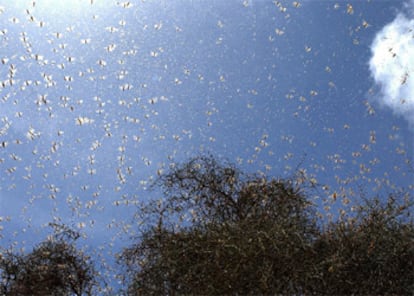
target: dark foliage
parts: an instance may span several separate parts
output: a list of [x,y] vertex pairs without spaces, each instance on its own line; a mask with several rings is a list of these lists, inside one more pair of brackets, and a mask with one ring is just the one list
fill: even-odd
[[120,261],[126,268],[125,282],[127,286],[126,294],[131,295],[368,295],[412,295],[414,290],[414,223],[409,217],[410,211],[409,203],[412,196],[406,195],[404,204],[397,203],[396,198],[391,196],[386,203],[381,203],[380,199],[366,200],[357,212],[327,225],[317,219],[313,208],[304,189],[303,181],[267,179],[260,176],[246,176],[230,164],[219,164],[213,157],[197,157],[182,165],[176,167],[156,181],[155,188],[162,188],[163,200],[141,206],[138,217],[147,221],[136,244],[125,249],[119,256]]
[[57,295],[91,295],[94,284],[94,269],[87,256],[75,248],[74,242],[78,237],[78,233],[68,230],[62,232],[36,246],[32,252],[28,254],[20,254],[9,251],[4,252],[0,259],[1,283],[1,295]]
[[270,180],[257,176],[246,176],[231,165],[220,165],[212,157],[199,157],[192,160],[161,177],[156,184],[162,187],[166,198],[163,204],[153,204],[142,209],[145,215],[156,215],[158,222],[144,231],[139,243],[125,250],[120,257],[128,267],[131,283],[128,290],[129,295],[162,294],[250,294],[301,293],[312,276],[310,270],[313,265],[312,242],[318,231],[312,213],[312,207],[292,180]]
[[357,216],[352,218],[329,225],[313,245],[319,261],[317,267],[321,278],[315,282],[314,290],[320,295],[414,295],[414,226],[413,221],[409,219],[409,206],[399,204],[394,197],[390,196],[386,202],[382,202],[377,198],[367,201],[359,209]]

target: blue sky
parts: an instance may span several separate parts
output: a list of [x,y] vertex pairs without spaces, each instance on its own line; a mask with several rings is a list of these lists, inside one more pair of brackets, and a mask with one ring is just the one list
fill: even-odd
[[85,233],[84,243],[91,248],[102,246],[105,254],[128,244],[127,236],[135,234],[131,223],[136,203],[156,196],[146,189],[151,180],[168,169],[170,164],[203,153],[210,153],[235,163],[248,172],[260,171],[270,176],[290,176],[298,165],[323,187],[314,198],[320,207],[329,206],[334,215],[341,206],[356,200],[360,186],[373,195],[403,189],[413,193],[414,97],[414,1],[313,1],[218,0],[136,1],[62,1],[40,0],[36,1],[0,1],[0,70],[2,85],[0,89],[0,244],[6,247],[17,240],[19,246],[28,246],[43,239],[50,229],[44,226],[53,221],[69,224]]

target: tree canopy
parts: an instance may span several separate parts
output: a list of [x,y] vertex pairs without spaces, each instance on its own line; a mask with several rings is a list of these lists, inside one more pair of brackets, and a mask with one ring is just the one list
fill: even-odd
[[398,203],[393,195],[384,203],[378,198],[364,201],[356,212],[333,222],[326,223],[318,219],[313,205],[303,184],[294,178],[288,179],[267,178],[259,175],[246,175],[229,163],[220,163],[211,156],[201,156],[175,167],[155,181],[155,187],[162,189],[163,200],[149,203],[140,208],[139,215],[153,218],[152,223],[145,225],[137,242],[124,250],[118,258],[126,267],[127,295],[157,294],[162,295],[186,294],[195,295],[218,295],[227,294],[250,295],[295,295],[302,294],[325,295],[339,294],[344,295],[356,294],[411,295],[414,285],[414,226],[409,214],[409,205]]
[[[172,166],[169,172],[160,176],[152,185],[153,192],[161,195],[160,199],[152,199],[140,205],[134,219],[140,232],[130,245],[116,255],[121,268],[119,295],[411,295],[414,290],[414,223],[412,217],[413,196],[408,192],[395,192],[386,197],[375,196],[370,199],[361,194],[360,202],[353,211],[345,212],[335,220],[321,219],[312,198],[317,189],[301,173],[286,179],[269,178],[261,174],[246,174],[233,165],[210,156],[198,156],[184,163]],[[98,276],[105,270],[97,271],[90,257],[75,246],[80,234],[65,225],[51,223],[54,233],[28,253],[6,249],[0,251],[0,295],[96,295],[99,290]]]
[[61,296],[64,295],[93,295],[92,290],[95,284],[95,271],[93,265],[88,256],[76,248],[74,244],[75,240],[79,237],[78,233],[66,228],[66,226],[59,226],[61,231],[38,245],[28,254],[6,250],[0,258],[1,295],[10,295],[15,296],[34,295],[38,296],[51,295]]

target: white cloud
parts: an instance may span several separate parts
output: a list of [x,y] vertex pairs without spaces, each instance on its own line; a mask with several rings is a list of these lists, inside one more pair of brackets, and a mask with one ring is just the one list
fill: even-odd
[[410,125],[414,127],[414,16],[414,0],[405,6],[406,14],[401,13],[390,23],[385,26],[382,30],[378,32],[371,46],[371,51],[372,55],[369,64],[371,74],[374,79],[376,84],[381,88],[381,94],[377,98],[380,103],[393,109],[395,113],[402,116],[407,119]]

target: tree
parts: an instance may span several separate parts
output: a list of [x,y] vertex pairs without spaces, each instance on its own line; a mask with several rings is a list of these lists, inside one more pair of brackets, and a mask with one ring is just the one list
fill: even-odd
[[304,287],[313,279],[312,269],[314,265],[313,242],[318,234],[318,230],[312,206],[294,180],[268,179],[262,176],[253,175],[247,176],[230,164],[220,164],[211,156],[194,158],[182,165],[175,167],[167,174],[160,177],[154,185],[162,189],[164,200],[147,204],[140,209],[141,219],[149,217],[153,219],[143,229],[137,243],[126,249],[119,256],[126,269],[129,295],[165,294],[215,294],[298,294],[304,292]]
[[119,254],[119,259],[125,268],[126,295],[173,295],[177,294],[202,295],[221,295],[225,294],[250,295],[410,295],[414,290],[414,224],[410,215],[414,198],[408,193],[401,195],[395,192],[385,199],[378,197],[369,199],[362,196],[360,204],[355,212],[344,213],[338,220],[329,222],[317,219],[314,207],[308,197],[312,194],[303,175],[288,179],[271,179],[258,175],[246,175],[229,163],[220,164],[211,156],[200,156],[172,168],[170,172],[159,177],[153,185],[154,189],[161,189],[162,199],[143,204],[139,209],[137,218],[142,225],[141,232],[135,243]]
[[1,295],[79,295],[92,295],[92,289],[95,284],[94,279],[94,269],[88,257],[74,247],[74,242],[80,235],[70,229],[59,227],[64,230],[36,246],[30,254],[18,254],[8,250],[3,253],[0,259],[1,282]]

